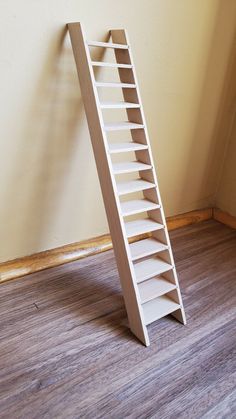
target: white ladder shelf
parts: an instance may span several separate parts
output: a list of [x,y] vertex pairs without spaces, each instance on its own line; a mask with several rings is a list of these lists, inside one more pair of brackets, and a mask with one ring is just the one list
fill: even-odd
[[[95,158],[116,259],[130,328],[136,337],[147,346],[150,344],[146,326],[164,316],[171,314],[182,323],[186,322],[174,261],[159,191],[141,99],[131,52],[126,30],[110,30],[111,42],[87,41],[81,23],[70,23],[68,26],[89,128]],[[91,48],[107,51],[107,48],[114,51],[114,62],[99,61],[92,57]],[[102,68],[107,68],[119,75],[119,82],[110,82],[98,81],[96,75],[104,70]],[[120,90],[124,101],[105,101],[101,99],[101,90],[114,92]],[[121,111],[126,113],[126,121],[106,122],[105,110],[115,113]],[[114,143],[110,137],[111,132],[119,132],[122,140]],[[114,157],[129,157],[119,162],[113,161]],[[123,132],[129,133],[130,139],[126,141]],[[134,160],[129,159],[130,152],[134,154]],[[143,194],[137,198],[136,194]]]

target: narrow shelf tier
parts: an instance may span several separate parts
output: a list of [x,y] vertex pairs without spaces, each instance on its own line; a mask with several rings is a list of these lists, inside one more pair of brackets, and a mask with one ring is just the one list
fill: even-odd
[[164,228],[164,226],[148,218],[144,218],[144,219],[132,221],[125,222],[126,234],[128,238],[131,237],[141,234],[147,233]]
[[179,309],[180,309],[181,306],[177,303],[172,300],[166,295],[161,296],[147,302],[142,305],[143,309],[144,317],[145,324],[148,325],[157,320]]
[[146,302],[156,298],[169,292],[175,289],[176,289],[176,285],[166,280],[165,278],[161,277],[155,277],[138,284],[138,287],[142,304]]
[[128,130],[139,129],[143,129],[144,127],[144,125],[126,121],[125,122],[109,123],[105,124],[104,127],[105,131],[113,131]]
[[100,108],[103,109],[119,109],[136,108],[140,108],[140,105],[136,103],[134,103],[121,101],[119,102],[100,102]]
[[112,82],[98,82],[98,81],[94,83],[96,87],[116,88],[136,88],[136,86],[137,85],[128,83]]
[[139,171],[148,170],[152,168],[152,166],[138,161],[135,161],[129,162],[125,162],[113,163],[113,173],[117,175],[117,174],[130,173]]
[[168,249],[167,245],[160,242],[154,238],[150,238],[142,240],[130,244],[130,248],[132,260],[134,261],[154,254]]
[[157,257],[153,257],[142,261],[135,264],[134,267],[137,283],[139,283],[145,280],[165,272],[169,270],[173,269],[173,266],[170,264]]
[[109,144],[109,150],[110,154],[120,153],[125,152],[129,152],[148,149],[148,145],[143,144],[130,141],[130,142],[115,143]]
[[122,214],[123,216],[127,216],[149,211],[160,208],[160,204],[154,203],[146,199],[133,199],[133,200],[121,202],[121,208]]
[[135,192],[142,191],[148,189],[155,188],[156,186],[155,184],[141,179],[134,179],[136,180],[131,180],[127,181],[117,182],[117,187],[118,193],[119,195],[123,195]]
[[87,43],[88,46],[97,47],[109,48],[118,49],[127,49],[130,47],[126,44],[118,44],[109,42],[91,41],[88,40]]
[[115,63],[109,62],[95,61],[93,61],[91,62],[92,66],[105,67],[117,68],[121,68],[132,69],[133,66],[130,64]]

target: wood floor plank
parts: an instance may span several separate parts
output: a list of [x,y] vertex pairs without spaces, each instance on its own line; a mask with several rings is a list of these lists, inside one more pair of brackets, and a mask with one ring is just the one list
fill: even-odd
[[148,326],[151,342],[150,348],[143,347],[131,334],[126,323],[126,316],[114,257],[112,251],[38,273],[0,286],[0,418],[22,419],[29,418],[124,418],[196,418],[211,419],[225,417],[232,419],[235,405],[236,366],[235,361],[235,312],[236,300],[235,289],[236,267],[236,231],[213,221],[207,221],[170,232],[188,323],[185,327],[168,316]]

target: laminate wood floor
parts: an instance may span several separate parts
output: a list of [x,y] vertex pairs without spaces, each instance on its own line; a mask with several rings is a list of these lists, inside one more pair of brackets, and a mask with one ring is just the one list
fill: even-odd
[[188,321],[187,326],[183,326],[171,317],[164,318],[149,326],[151,346],[145,349],[133,336],[126,325],[126,316],[114,258],[112,251],[35,274],[0,286],[0,321],[1,325],[0,344],[0,417],[5,419],[78,418],[182,418],[227,419],[236,417],[236,374],[235,349],[236,331],[235,314],[236,302],[235,289],[236,267],[236,232],[214,221],[209,221],[170,232]]

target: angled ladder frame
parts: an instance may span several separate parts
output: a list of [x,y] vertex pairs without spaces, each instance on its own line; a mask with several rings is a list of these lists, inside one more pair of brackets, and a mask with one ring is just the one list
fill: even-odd
[[[135,69],[126,30],[110,30],[111,42],[87,41],[81,23],[70,23],[68,26],[90,133],[95,158],[118,269],[130,328],[137,338],[147,346],[150,344],[147,329],[147,325],[164,316],[171,314],[181,322],[186,323],[185,315],[176,271],[159,190],[150,145]],[[100,82],[96,80],[94,71],[96,67],[105,67],[117,69],[119,74],[120,83]],[[114,50],[116,61],[112,63],[92,60],[90,47],[109,48]],[[103,115],[103,109],[125,109],[129,121],[118,123],[107,124]],[[101,102],[99,92],[101,88],[117,88],[122,89],[124,102]],[[108,131],[122,131],[130,129],[132,142],[109,143]],[[113,163],[112,156],[116,154],[131,152],[135,153],[136,161],[119,163]],[[125,173],[137,173],[139,178],[129,181],[118,182],[116,176]],[[136,199],[122,202],[121,197],[142,190],[143,199]],[[131,243],[129,238],[149,233],[150,238]],[[148,217],[126,222],[126,217],[133,215],[138,216],[144,212]]]

